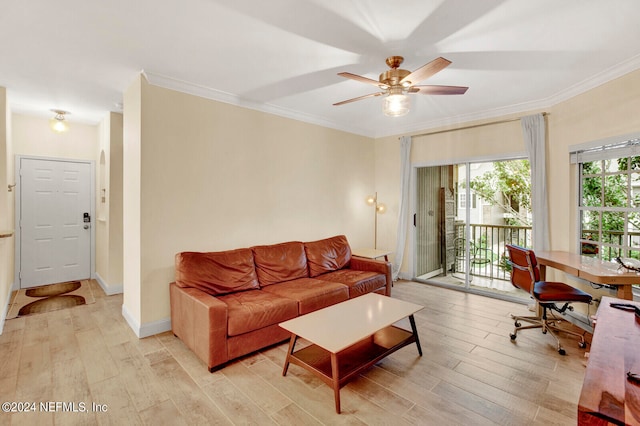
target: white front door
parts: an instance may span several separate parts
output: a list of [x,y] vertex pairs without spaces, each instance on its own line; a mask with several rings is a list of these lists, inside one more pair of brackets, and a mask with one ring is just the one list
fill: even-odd
[[20,253],[19,276],[21,289],[47,284],[90,278],[91,274],[91,167],[91,163],[42,159],[20,158],[20,177]]

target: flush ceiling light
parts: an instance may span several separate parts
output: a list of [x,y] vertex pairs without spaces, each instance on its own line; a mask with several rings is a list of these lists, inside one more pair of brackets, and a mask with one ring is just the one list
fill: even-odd
[[67,131],[69,127],[67,122],[65,118],[65,114],[71,114],[68,112],[63,110],[54,109],[50,110],[55,113],[55,117],[50,120],[50,125],[52,130],[58,133],[61,133]]

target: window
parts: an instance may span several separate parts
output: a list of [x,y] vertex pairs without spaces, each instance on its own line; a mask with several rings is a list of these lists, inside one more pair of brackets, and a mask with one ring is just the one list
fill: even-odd
[[640,138],[633,138],[622,141],[603,143],[599,146],[574,152],[572,158],[578,164],[579,178],[579,197],[578,201],[579,223],[579,243],[582,254],[596,256],[609,261],[619,256],[624,257],[640,258]]
[[[465,209],[467,208],[466,197],[466,193],[460,191],[459,196],[460,199],[459,204],[459,208],[461,209]],[[476,194],[472,193],[471,194],[471,203],[468,207],[473,209],[477,208],[477,204],[476,203],[477,199]]]

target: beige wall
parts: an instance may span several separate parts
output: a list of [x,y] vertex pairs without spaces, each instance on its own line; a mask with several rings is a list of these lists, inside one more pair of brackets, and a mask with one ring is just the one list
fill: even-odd
[[[577,221],[576,200],[577,194],[576,167],[570,165],[568,152],[571,145],[633,133],[640,133],[640,92],[640,71],[635,71],[551,108],[548,120],[549,141],[547,158],[548,162],[548,180],[550,215],[550,241],[552,249],[576,251],[577,239]],[[577,282],[569,275],[558,273],[552,276],[572,283],[597,296],[604,295],[616,296],[614,291],[594,291],[590,286]]]
[[[621,135],[640,132],[640,77],[640,71],[636,71],[544,110],[550,114],[546,118],[548,131],[547,154],[548,191],[551,249],[575,251],[577,240],[575,169],[569,162],[569,146],[576,144]],[[443,133],[430,136],[414,138],[411,157],[413,166],[424,165],[433,165],[463,161],[508,157],[525,151],[519,120],[512,122]],[[397,137],[376,139],[376,186],[383,200],[388,203],[390,211],[398,212],[399,195],[395,188],[399,187],[399,146]],[[392,214],[382,219],[381,241],[378,246],[394,248],[396,241],[396,222]],[[409,275],[408,259],[414,254],[411,243],[406,244],[402,271],[404,275]],[[572,277],[552,273],[550,277],[572,281]],[[517,116],[527,115],[541,111],[530,111]],[[513,117],[501,117],[491,121],[499,121]],[[597,295],[591,288],[585,286],[586,290]],[[478,123],[464,123],[465,126]]]
[[125,112],[123,122],[123,182],[127,182],[123,189],[123,313],[127,321],[137,334],[140,335],[141,319],[142,278],[141,273],[141,234],[140,230],[141,214],[141,165],[142,91],[142,77],[138,76],[134,82],[124,94],[123,103]]
[[555,250],[575,250],[577,233],[575,201],[576,197],[576,174],[575,167],[570,166],[568,152],[571,145],[632,133],[640,133],[640,71],[635,71],[553,107],[548,119],[549,139],[548,162],[548,178],[550,214],[551,244]]
[[[312,240],[345,233],[353,246],[370,246],[373,242],[373,211],[365,202],[366,195],[374,190],[374,147],[371,139],[221,103],[149,85],[145,80],[138,80],[125,94],[124,206],[125,228],[125,308],[134,317],[139,307],[138,320],[143,324],[169,318],[168,283],[174,279],[174,255],[180,251],[223,250],[293,240]],[[140,298],[127,296],[129,288],[136,289],[140,285]],[[140,263],[140,270],[128,270],[130,263]],[[135,119],[139,103],[141,107],[140,126]],[[134,199],[138,190],[140,194],[139,211]],[[132,175],[140,175],[140,190]],[[140,248],[128,254],[129,245]]]
[[[411,163],[413,167],[453,164],[468,161],[511,157],[525,155],[525,150],[519,120],[504,123],[477,127],[470,129],[447,131],[430,135],[419,136],[422,132],[416,132],[412,140]],[[399,141],[397,136],[376,139],[376,185],[381,200],[387,202],[390,215],[379,216],[379,247],[395,251],[400,198],[400,164]],[[413,254],[413,241],[408,237],[401,269],[402,276],[409,276],[410,264]],[[413,230],[412,220],[408,220],[407,232],[411,234]],[[441,128],[422,133],[438,132],[451,129]],[[511,120],[512,116],[506,116],[494,121]],[[464,123],[464,127],[483,123],[484,122]],[[411,188],[410,197],[414,197],[416,188]]]
[[[56,133],[51,130],[48,118],[24,115],[15,113],[10,115],[11,128],[10,133],[12,151],[7,160],[9,178],[12,184],[15,180],[15,157],[19,155],[52,158],[95,161],[98,155],[99,141],[99,126],[71,122],[68,131],[64,133]],[[9,252],[12,258],[12,272],[15,253],[13,241]],[[10,213],[12,218],[14,214],[14,205],[12,204]],[[15,201],[16,192],[12,192],[12,203]]]
[[123,115],[118,113],[110,113],[110,136],[109,175],[107,191],[107,198],[109,215],[107,220],[109,225],[109,261],[108,268],[109,284],[114,290],[118,289],[122,290],[123,276]]
[[99,141],[99,128],[95,125],[71,122],[68,131],[63,133],[53,132],[49,126],[49,119],[45,118],[13,113],[12,118],[12,134],[14,151],[14,155],[26,155],[55,158],[90,160],[95,161],[98,155]]
[[99,125],[100,147],[96,161],[96,222],[96,277],[107,294],[112,294],[122,292],[123,239],[122,218],[122,160],[123,138],[123,118],[122,114],[110,112]]
[[[0,165],[2,165],[0,176],[0,233],[14,230],[14,197],[15,191],[9,192],[8,185],[14,183],[13,172],[13,168],[11,163],[12,153],[10,130],[10,113],[8,105],[7,92],[4,87],[0,87]],[[1,334],[7,312],[8,304],[13,281],[14,269],[14,260],[13,251],[14,237],[9,237],[5,238],[0,238],[0,310],[0,332]]]

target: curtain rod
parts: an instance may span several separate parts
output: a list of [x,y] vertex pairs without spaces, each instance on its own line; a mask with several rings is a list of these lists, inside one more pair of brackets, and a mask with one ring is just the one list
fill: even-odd
[[[429,132],[410,136],[413,137],[411,138],[426,136],[443,133],[455,131],[464,130],[486,126],[500,124],[517,121],[523,117],[516,117],[518,118],[507,119],[485,123],[456,128],[444,130]],[[546,116],[550,115],[550,113],[544,112],[541,115]]]

